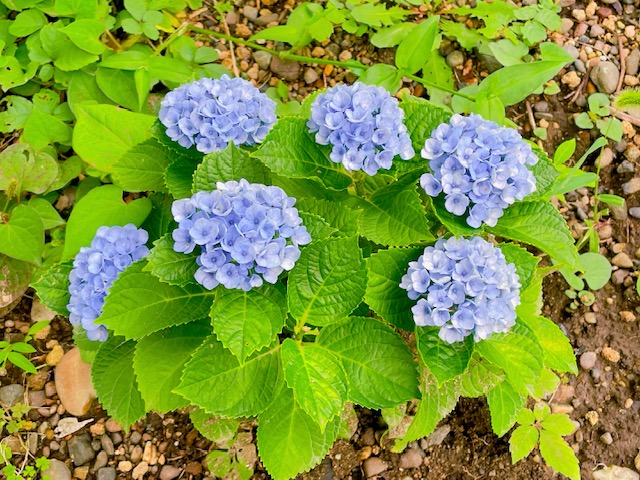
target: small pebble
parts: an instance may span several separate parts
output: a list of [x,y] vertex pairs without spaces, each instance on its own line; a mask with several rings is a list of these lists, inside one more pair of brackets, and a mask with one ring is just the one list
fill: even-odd
[[612,258],[611,263],[616,266],[623,268],[633,268],[633,262],[629,256],[629,255],[624,252],[623,252],[616,255]]
[[182,472],[181,469],[171,465],[166,465],[162,467],[160,473],[160,477],[159,475],[160,480],[172,480],[179,476]]
[[388,469],[388,464],[379,458],[377,457],[371,457],[364,461],[363,466],[364,473],[367,478],[375,476],[380,474]]
[[607,360],[613,363],[616,363],[620,361],[621,357],[620,358],[620,353],[616,350],[612,348],[608,347],[604,347],[602,350],[602,356]]
[[115,468],[111,467],[104,467],[100,469],[99,469],[97,473],[97,480],[116,480],[117,476],[117,474]]
[[596,364],[597,356],[595,352],[588,351],[590,352],[588,352],[583,353],[580,357],[580,365],[583,369],[588,370],[592,369],[595,365]]
[[606,432],[600,436],[601,441],[606,444],[609,445],[610,445],[613,443],[613,439],[611,434],[610,432]]
[[632,207],[630,208],[629,209],[629,213],[632,217],[636,218],[640,218],[640,207]]
[[449,53],[446,57],[446,62],[451,68],[455,68],[464,64],[464,59],[465,61],[464,55],[461,51],[457,50],[453,50],[453,51]]
[[631,311],[621,311],[620,314],[621,319],[626,322],[632,322],[636,321],[636,315]]
[[585,415],[585,417],[589,422],[592,426],[594,426],[598,423],[599,419],[598,411],[593,410],[588,412]]
[[636,192],[640,191],[640,177],[635,177],[630,180],[622,185],[622,189],[624,194],[627,195],[631,195]]
[[596,314],[593,312],[586,312],[584,316],[585,322],[591,324],[596,324],[597,322]]
[[128,461],[120,461],[118,464],[118,470],[121,472],[126,473],[132,470],[133,466],[132,462]]
[[627,409],[628,409],[632,407],[634,402],[633,399],[629,398],[628,397],[625,401],[624,407]]

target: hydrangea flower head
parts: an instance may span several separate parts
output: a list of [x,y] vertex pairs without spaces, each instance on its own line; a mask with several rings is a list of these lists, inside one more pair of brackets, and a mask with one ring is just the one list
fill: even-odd
[[338,85],[319,95],[314,101],[311,107],[311,119],[306,123],[318,144],[333,146],[330,158],[334,163],[342,163],[348,171],[362,170],[369,175],[375,175],[379,169],[391,169],[393,157],[398,155],[405,160],[411,159],[415,154],[406,126],[403,124],[404,112],[398,105],[398,101],[383,88],[359,83],[352,85]]
[[262,285],[264,281],[274,284],[283,271],[292,269],[300,254],[299,246],[310,243],[311,238],[294,205],[296,200],[289,196],[279,187],[248,183],[244,178],[239,181],[217,182],[217,189],[211,192],[199,192],[188,198],[175,201],[172,206],[172,213],[179,226],[173,231],[174,247],[175,252],[191,253],[197,248],[200,253],[196,261],[199,267],[195,274],[196,281],[210,290],[221,284],[228,289],[241,289],[246,291]]
[[223,75],[218,79],[205,78],[180,86],[167,94],[161,104],[159,115],[160,120],[167,128],[165,134],[185,148],[189,148],[195,144],[198,151],[206,153],[225,149],[230,141],[237,145],[253,145],[262,141],[276,121],[275,109],[276,104],[248,81]]
[[412,309],[414,321],[418,326],[440,326],[439,336],[444,342],[453,343],[462,341],[473,332],[475,341],[486,339],[494,333],[505,332],[515,325],[516,316],[515,309],[520,304],[519,281],[514,264],[508,263],[500,249],[480,237],[459,238],[439,239],[433,247],[427,247],[417,261],[409,263],[409,267],[400,284],[401,288],[407,290],[409,298],[418,301]]
[[426,142],[421,154],[423,158],[430,160],[430,167],[434,174],[426,173],[421,177],[420,184],[428,195],[434,197],[444,193],[446,210],[457,216],[465,216],[468,225],[478,229],[483,223],[494,227],[505,209],[517,200],[521,200],[536,190],[535,176],[526,168],[537,163],[538,159],[531,147],[514,129],[502,127],[477,115],[463,116],[457,114],[452,116],[449,123],[439,125]]
[[77,255],[73,263],[73,268],[69,276],[70,284],[69,289],[70,301],[67,307],[70,313],[69,320],[74,325],[80,324],[86,331],[87,337],[91,340],[105,341],[109,336],[106,327],[96,322],[102,311],[108,291],[114,281],[123,270],[134,262],[143,258],[149,254],[149,250],[145,245],[148,239],[148,234],[145,230],[136,228],[132,223],[125,226],[99,227],[89,247],[83,247]]

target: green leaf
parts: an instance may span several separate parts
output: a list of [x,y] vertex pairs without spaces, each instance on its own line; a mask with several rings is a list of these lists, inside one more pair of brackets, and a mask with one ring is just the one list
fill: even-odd
[[169,232],[155,242],[147,260],[148,263],[144,266],[144,270],[150,272],[163,282],[172,285],[184,286],[196,283],[194,276],[198,267],[196,260],[199,255],[197,252],[186,254],[174,251],[173,246],[174,242]]
[[361,212],[352,210],[339,202],[335,202],[319,198],[313,197],[298,199],[296,205],[300,212],[308,212],[318,215],[339,231],[339,235],[349,237],[357,234],[357,218]]
[[133,363],[139,389],[146,406],[146,410],[154,410],[163,413],[178,409],[189,405],[186,400],[171,391],[179,385],[184,366],[196,350],[211,333],[211,328],[207,319],[172,327],[152,334],[139,340],[136,347]]
[[5,109],[4,111],[0,112],[0,132],[5,133],[10,133],[23,127],[33,110],[33,106],[32,102],[25,98],[18,96],[6,96],[2,99]]
[[44,246],[44,227],[39,215],[33,208],[25,205],[19,205],[12,210],[11,215],[7,223],[0,223],[0,253],[16,259],[25,261],[36,265],[40,265]]
[[569,435],[576,430],[576,426],[573,423],[570,418],[567,414],[550,414],[543,418],[542,423],[542,428],[547,431],[555,433],[559,435]]
[[495,227],[485,227],[489,232],[502,237],[527,243],[540,249],[559,262],[579,269],[577,252],[572,238],[566,223],[562,216],[550,202],[537,201],[517,203],[508,208]]
[[230,419],[213,416],[202,409],[198,408],[190,412],[189,416],[191,421],[198,431],[201,434],[209,440],[215,443],[217,448],[222,448],[227,449],[231,447],[234,438],[240,424],[238,420],[234,419]]
[[431,204],[433,212],[443,226],[456,237],[476,235],[481,233],[483,229],[470,227],[466,221],[466,210],[465,212],[465,216],[457,216],[450,212],[446,209],[444,195],[440,194],[439,196],[431,198]]
[[158,241],[166,232],[171,232],[178,226],[174,220],[171,211],[173,200],[171,196],[157,193],[148,197],[152,202],[152,210],[148,217],[146,218],[141,227],[149,233],[149,241],[146,243]]
[[147,61],[152,53],[149,49],[149,51],[130,50],[111,55],[103,60],[98,66],[101,67],[123,70],[137,70],[142,66],[146,65]]
[[539,433],[538,429],[534,426],[528,425],[522,425],[515,429],[511,435],[509,441],[509,446],[511,454],[512,463],[515,463],[528,456],[538,443]]
[[605,286],[611,276],[612,268],[608,259],[599,253],[590,252],[586,252],[580,255],[579,260],[581,266],[584,271],[583,277],[590,289],[597,290]]
[[95,76],[82,71],[74,71],[70,76],[69,87],[67,91],[67,97],[71,110],[77,115],[76,109],[77,105],[84,104],[110,104],[112,102],[102,91],[98,85]]
[[439,40],[438,33],[438,24],[440,17],[437,15],[431,15],[410,32],[406,38],[402,41],[398,47],[395,60],[397,66],[407,74],[413,74],[419,71],[426,63],[431,56],[431,52],[438,47]]
[[286,339],[282,344],[282,360],[285,380],[288,386],[293,390],[296,401],[304,411],[317,421],[322,431],[326,428],[327,424],[340,413],[347,399],[347,379],[341,363],[338,358],[328,350],[314,344],[301,344],[291,339]]
[[403,22],[384,28],[378,29],[374,34],[370,36],[370,41],[376,48],[390,48],[398,45],[416,26],[416,24]]
[[432,375],[425,371],[421,382],[422,398],[418,404],[418,408],[414,417],[404,437],[396,441],[392,449],[395,452],[400,452],[404,450],[409,442],[414,441],[431,434],[435,429],[439,422],[449,414],[454,409],[459,397],[453,382],[446,382],[440,385],[438,383]]
[[40,149],[45,147],[50,144],[60,143],[67,145],[71,145],[71,137],[72,131],[71,127],[55,116],[45,113],[39,109],[34,109],[28,120],[25,123],[20,141],[30,144],[33,148]]
[[368,408],[389,408],[419,396],[417,373],[413,357],[399,335],[383,323],[373,318],[357,317],[350,317],[322,329],[316,343],[334,353],[342,362],[349,384],[349,398],[354,402]]
[[559,327],[552,321],[547,318],[540,316],[531,317],[527,316],[523,316],[519,318],[524,324],[532,330],[542,349],[544,361],[544,365],[557,371],[562,372],[568,372],[577,375],[578,373],[574,352],[569,340]]
[[105,172],[112,172],[114,163],[132,147],[150,138],[150,130],[155,120],[153,116],[130,112],[110,105],[86,105],[77,106],[77,123],[74,129],[73,138],[73,149],[83,160],[95,168]]
[[105,51],[106,47],[99,38],[106,30],[105,24],[99,20],[83,19],[79,19],[60,29],[61,32],[64,32],[77,47],[91,54],[100,55]]
[[509,382],[503,381],[487,393],[487,401],[489,406],[491,418],[491,423],[493,431],[500,437],[507,433],[515,423],[520,412],[524,407],[527,397],[526,395],[520,395],[512,386]]
[[46,17],[41,11],[35,9],[29,9],[18,14],[8,28],[9,33],[17,37],[26,37],[37,31],[49,22]]
[[622,122],[616,118],[610,117],[604,119],[600,119],[596,120],[596,125],[597,127],[603,135],[617,142],[621,141],[623,133],[624,133],[623,129]]
[[287,311],[287,302],[283,287],[279,284],[273,285],[266,283],[258,288],[254,288],[247,292],[236,289],[231,290],[223,288],[217,289],[214,303],[210,315],[214,331],[219,341],[235,355],[241,363],[256,351],[260,350],[270,344],[282,330],[285,323]]
[[474,342],[472,336],[466,337],[465,341],[452,344],[443,341],[439,336],[440,327],[416,327],[415,332],[418,350],[420,357],[428,368],[430,372],[439,384],[441,384],[463,373],[468,367],[474,348]]
[[359,78],[360,82],[367,84],[379,86],[384,88],[393,95],[399,90],[402,85],[402,73],[395,67],[391,65],[380,63],[382,64],[376,64],[366,70]]
[[358,246],[356,237],[349,238],[330,238],[312,243],[304,248],[288,278],[288,301],[291,314],[302,325],[306,323],[321,326],[329,324],[347,316],[362,302],[366,287],[366,265],[362,257],[362,252]]
[[338,418],[333,422],[328,424],[323,431],[316,421],[297,405],[294,399],[293,391],[287,388],[283,388],[270,407],[260,415],[258,421],[257,444],[261,460],[268,472],[274,480],[288,480],[294,477],[299,473],[309,470],[321,461],[327,454],[337,436],[338,430]]
[[112,177],[115,184],[130,192],[152,191],[165,192],[164,174],[166,169],[172,161],[169,155],[170,151],[166,150],[156,139],[152,138],[134,146],[114,163]]
[[609,194],[600,194],[598,198],[600,202],[601,202],[605,203],[611,206],[615,206],[620,207],[624,206],[625,202],[624,198],[617,195]]
[[504,380],[505,376],[503,371],[498,367],[482,358],[475,352],[470,360],[468,370],[454,380],[456,384],[460,396],[474,398],[484,396],[490,390],[495,387]]
[[123,190],[115,185],[103,185],[90,191],[76,203],[67,223],[65,246],[62,255],[63,260],[71,258],[84,246],[89,246],[99,227],[104,226],[125,225],[131,223],[139,227],[152,210],[151,201],[147,198],[140,198],[127,203],[122,200]]
[[244,364],[240,364],[237,358],[213,336],[206,339],[187,364],[179,387],[173,391],[183,396],[192,403],[214,414],[230,417],[245,417],[257,415],[266,409],[283,383],[280,353],[280,347],[266,348],[250,357]]
[[92,340],[88,339],[86,330],[80,325],[75,325],[73,328],[73,341],[79,350],[83,361],[92,364],[98,351],[102,345],[102,342]]
[[36,267],[30,263],[14,259],[10,257],[0,254],[0,314],[4,314],[12,308],[14,303],[20,299],[26,291],[28,287],[34,271]]
[[561,436],[543,429],[540,433],[540,453],[545,462],[555,470],[559,472],[573,480],[581,480],[579,463],[572,448],[563,440]]
[[59,16],[82,18],[94,18],[97,11],[97,0],[55,0],[55,10]]
[[529,53],[529,47],[520,41],[513,41],[509,39],[503,39],[496,42],[489,43],[488,46],[494,57],[504,66],[508,66],[523,63],[522,57],[523,57]]
[[147,60],[147,67],[151,77],[166,82],[182,84],[189,82],[193,79],[193,70],[184,62],[170,57],[152,56]]
[[308,131],[305,119],[296,117],[287,117],[280,120],[272,129],[257,151],[252,155],[258,157],[272,172],[291,178],[318,178],[325,186],[340,189],[346,189],[351,183],[351,178],[340,165],[334,163],[329,160],[329,146],[319,146]]
[[108,339],[101,345],[95,357],[91,370],[92,382],[103,406],[110,416],[116,419],[127,432],[133,423],[143,417],[146,412],[144,402],[138,389],[133,367],[134,356],[136,343],[115,335],[109,335]]
[[[399,105],[404,111],[405,117],[404,121],[411,138],[413,147],[416,152],[420,152],[424,146],[425,141],[430,137],[432,131],[441,124],[448,122],[451,117],[452,113],[441,107],[436,106],[427,102],[419,101],[403,101]],[[416,165],[426,170],[428,166],[428,161],[420,159]]]
[[367,238],[382,245],[397,246],[404,246],[415,243],[429,242],[435,239],[429,229],[426,213],[417,190],[415,174],[408,174],[388,186],[379,189],[367,200],[362,201],[363,211],[358,220],[360,233]]
[[122,335],[128,338],[138,339],[167,327],[183,324],[206,316],[211,305],[213,296],[210,292],[199,285],[175,286],[163,283],[150,273],[142,271],[145,262],[136,262],[119,275],[109,290],[101,317],[101,322],[118,335]]
[[58,212],[48,201],[43,198],[34,197],[28,201],[27,205],[37,212],[43,224],[44,230],[49,230],[65,224],[65,221],[60,216]]
[[56,67],[63,71],[68,72],[79,70],[84,67],[95,62],[100,58],[97,55],[89,53],[75,45],[72,41],[66,34],[62,32],[61,24],[58,21],[56,24],[50,23],[42,27],[39,35],[42,42],[42,48],[51,59]]
[[524,335],[512,332],[506,334],[502,333],[494,334],[489,338],[476,344],[476,350],[480,355],[504,370],[514,389],[525,396],[531,390],[542,370],[542,357],[543,353],[540,346]]
[[101,67],[96,69],[95,79],[101,90],[109,99],[117,104],[134,111],[138,111],[140,101],[135,80],[135,72]]
[[299,212],[302,223],[306,228],[311,238],[317,241],[326,239],[338,231],[334,228],[320,216],[311,213],[303,212]]
[[35,367],[31,362],[31,361],[21,354],[16,352],[10,351],[7,356],[7,360],[14,365],[25,371],[25,372],[34,374],[38,372]]
[[540,149],[536,146],[533,146],[533,151],[538,157],[538,161],[535,165],[528,167],[535,177],[536,181],[536,191],[531,194],[527,199],[535,199],[539,198],[548,199],[554,195],[553,188],[554,185],[559,176],[559,173],[553,163],[548,157],[545,152]]
[[409,11],[396,7],[387,8],[383,3],[365,3],[363,4],[357,5],[351,10],[351,14],[356,22],[374,27],[387,26],[402,20],[409,14]]
[[[455,82],[452,68],[447,63],[444,57],[440,55],[437,49],[431,51],[430,55],[422,69],[422,77],[429,80],[434,86],[427,87],[430,102],[440,105],[447,105],[446,101],[451,95],[448,91],[454,90]],[[436,88],[441,86],[442,89]]]
[[519,278],[520,287],[520,291],[526,290],[531,283],[540,259],[527,251],[527,250],[515,244],[503,242],[499,244],[499,247],[505,257],[507,263],[513,263],[515,266],[517,274]]
[[31,284],[41,301],[45,306],[59,315],[68,317],[69,313],[67,307],[70,296],[68,289],[69,285],[69,275],[73,267],[71,261],[54,264],[39,276],[41,277]]
[[397,327],[411,331],[415,326],[410,308],[416,303],[409,299],[405,290],[400,287],[400,282],[407,271],[409,262],[417,259],[421,252],[417,247],[410,249],[399,249],[379,250],[367,259],[368,280],[365,300],[372,310],[386,321]]
[[477,47],[488,40],[485,36],[479,33],[474,29],[467,28],[465,23],[447,20],[442,20],[440,23],[440,27],[444,36],[455,38],[464,49],[470,51]]
[[18,196],[24,191],[39,194],[46,192],[55,180],[58,174],[58,166],[54,158],[46,152],[40,152],[23,143],[17,143],[6,148],[0,155],[0,190],[11,191]]
[[224,182],[232,180],[238,181],[243,178],[250,182],[266,184],[268,179],[268,170],[259,162],[250,156],[246,150],[237,147],[231,141],[225,150],[217,151],[204,156],[203,162],[199,165],[193,177],[193,192],[217,190],[216,182]]

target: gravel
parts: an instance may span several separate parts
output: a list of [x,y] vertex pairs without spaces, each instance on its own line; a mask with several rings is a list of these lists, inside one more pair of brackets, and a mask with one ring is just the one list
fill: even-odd
[[597,356],[595,352],[593,352],[589,351],[582,354],[579,361],[580,365],[583,369],[588,370],[592,369],[595,365],[596,364]]
[[590,77],[600,92],[610,94],[614,92],[617,86],[620,72],[613,62],[605,61],[597,64],[591,71]]
[[18,384],[12,384],[0,388],[0,403],[8,407],[11,407],[18,403],[23,397],[25,391],[23,386]]

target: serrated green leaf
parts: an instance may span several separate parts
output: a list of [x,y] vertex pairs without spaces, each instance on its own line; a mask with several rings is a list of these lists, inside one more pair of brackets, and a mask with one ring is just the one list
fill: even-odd
[[141,227],[149,233],[149,242],[154,242],[160,239],[165,233],[170,232],[177,228],[177,224],[174,220],[171,210],[173,199],[168,195],[155,193],[148,197],[152,203],[152,208],[151,212],[145,220]]
[[396,182],[379,189],[370,197],[359,204],[363,207],[363,211],[358,220],[360,234],[372,241],[383,245],[396,246],[405,246],[415,243],[421,243],[435,240],[429,229],[426,213],[417,190],[415,174],[408,174]]
[[[407,127],[408,132],[411,138],[413,147],[416,152],[420,152],[424,145],[425,141],[430,137],[432,131],[441,124],[448,122],[453,114],[441,107],[436,106],[427,102],[411,101],[404,101],[399,104],[405,114],[404,123]],[[429,164],[425,159],[418,162],[425,167]]]
[[257,437],[257,445],[261,459],[270,475],[276,480],[288,480],[294,477],[299,473],[309,470],[321,461],[329,451],[337,435],[339,418],[329,424],[323,431],[313,418],[306,413],[296,404],[292,389],[283,388],[270,407],[259,416],[259,423]]
[[351,183],[351,178],[340,165],[329,160],[329,153],[330,147],[318,145],[308,130],[305,119],[296,117],[287,117],[282,119],[275,125],[256,152],[252,154],[265,164],[272,171],[277,174],[292,178],[318,178],[325,186],[338,189],[346,189]]
[[537,339],[542,349],[544,361],[544,365],[557,371],[562,372],[568,372],[577,375],[578,371],[576,362],[576,358],[569,340],[559,327],[552,321],[545,317],[539,316],[521,316],[520,320],[526,324],[532,331]]
[[231,141],[225,150],[217,151],[204,156],[203,162],[199,165],[193,177],[193,192],[216,190],[216,182],[224,182],[232,180],[238,181],[243,178],[252,183],[260,183],[264,184],[268,183],[268,171],[260,162],[253,158],[243,149],[237,147]]
[[422,250],[415,248],[406,249],[399,249],[379,250],[367,259],[368,280],[365,300],[372,310],[386,321],[397,327],[411,331],[416,326],[410,309],[416,303],[409,299],[405,290],[399,287],[402,277],[406,274],[409,262],[417,259]]
[[95,357],[91,370],[92,382],[103,406],[110,416],[114,418],[122,425],[124,430],[128,431],[131,425],[142,417],[146,412],[144,402],[138,389],[133,364],[136,342],[131,340],[127,341],[122,337],[110,335],[108,339],[101,345]]
[[192,403],[214,414],[230,417],[246,417],[256,415],[263,411],[271,404],[274,395],[283,384],[283,379],[279,344],[276,348],[268,347],[254,354],[243,364],[212,335],[201,346],[186,365],[180,386],[173,391],[183,396]]
[[485,227],[489,232],[502,237],[527,243],[540,249],[559,262],[579,269],[577,252],[572,238],[566,223],[562,216],[550,202],[537,201],[517,203],[505,210],[504,214],[499,220],[495,227]]
[[185,286],[196,283],[194,275],[198,267],[196,260],[198,256],[197,252],[186,254],[174,251],[173,246],[174,242],[170,233],[168,233],[155,242],[147,259],[148,263],[144,266],[144,270],[152,273],[160,280],[171,285]]
[[279,284],[273,285],[266,283],[258,288],[254,288],[247,292],[241,290],[221,288],[217,289],[215,299],[210,315],[214,331],[219,341],[235,355],[242,364],[254,352],[262,349],[271,343],[282,330],[285,323],[287,311],[287,302],[283,287]]
[[534,145],[533,147],[533,151],[538,157],[538,162],[534,165],[527,168],[534,174],[536,181],[536,191],[531,194],[527,199],[530,200],[540,198],[545,200],[551,198],[554,194],[554,189],[553,187],[560,174],[556,169],[553,163],[548,157],[544,151]]
[[329,324],[347,316],[362,302],[366,287],[366,265],[355,237],[349,238],[330,238],[312,243],[304,248],[295,266],[289,274],[287,285],[289,309],[293,317],[302,325],[306,323],[320,326]]
[[443,341],[439,336],[440,327],[416,327],[415,331],[418,353],[439,385],[462,374],[468,367],[474,348],[474,342],[472,336],[466,337],[465,341],[452,344]]
[[511,332],[507,333],[493,334],[490,338],[477,343],[475,349],[480,355],[504,370],[513,388],[521,394],[526,395],[531,390],[542,370],[543,365],[542,360],[543,353],[539,345],[523,335]]
[[148,410],[153,410],[163,413],[187,406],[189,402],[171,391],[180,384],[183,368],[195,351],[211,333],[211,328],[207,319],[172,327],[159,331],[141,339],[137,343],[133,363],[139,390]]
[[357,219],[361,212],[352,210],[342,203],[325,200],[321,198],[310,197],[297,200],[295,207],[302,212],[308,212],[318,215],[328,222],[333,227],[337,229],[340,236],[344,236],[349,237],[357,234]]
[[538,442],[539,432],[536,427],[529,425],[522,425],[515,429],[511,435],[509,441],[509,447],[513,464],[524,458],[529,455]]
[[51,266],[46,271],[42,273],[39,279],[32,283],[37,293],[38,297],[45,306],[59,315],[68,316],[69,314],[67,307],[70,296],[68,289],[69,285],[69,275],[73,267],[71,261],[60,263]]
[[165,172],[165,183],[172,196],[176,199],[186,198],[192,196],[193,177],[199,162],[193,158],[190,154],[184,151],[184,153],[175,155],[176,159],[171,163]]
[[527,397],[526,395],[520,395],[512,386],[509,382],[503,381],[487,393],[487,401],[489,406],[491,418],[491,423],[493,431],[500,437],[507,433],[514,424],[520,412],[524,407]]
[[122,226],[131,223],[139,227],[149,214],[152,208],[151,201],[147,198],[140,198],[125,204],[122,198],[123,190],[115,185],[104,185],[91,190],[75,204],[67,223],[65,244],[62,256],[63,261],[71,258],[84,246],[89,246],[97,230],[102,226],[113,226],[118,225]]
[[12,210],[8,223],[0,223],[0,253],[16,259],[25,261],[36,265],[40,265],[44,246],[44,227],[39,215],[33,208],[26,205],[19,205]]
[[440,195],[430,199],[433,212],[442,225],[450,232],[457,237],[477,235],[481,233],[482,229],[469,226],[466,221],[467,216],[467,212],[462,216],[455,215],[446,209],[444,195]]
[[73,149],[84,161],[95,168],[108,173],[112,172],[114,163],[132,147],[150,138],[151,134],[150,130],[155,120],[153,116],[131,112],[109,105],[92,105],[85,104],[76,106],[77,123],[73,132]]
[[576,430],[576,426],[573,423],[568,415],[564,414],[550,414],[542,419],[542,429],[564,436],[565,435],[569,435]]
[[138,339],[165,328],[190,322],[195,319],[206,317],[213,299],[211,292],[198,285],[174,286],[161,282],[151,273],[143,272],[144,262],[140,261],[128,267],[113,283],[106,298],[100,321],[117,334],[132,339]]
[[383,323],[373,318],[357,317],[349,317],[322,329],[316,343],[332,352],[342,361],[349,384],[349,399],[358,404],[370,408],[385,408],[394,406],[419,396],[418,381],[415,363],[411,354],[399,335]]
[[516,272],[519,278],[520,286],[521,284],[520,291],[526,290],[531,283],[540,259],[536,257],[523,248],[511,243],[500,243],[499,247],[506,259],[507,263],[513,263],[516,268]]
[[231,447],[233,439],[240,424],[237,419],[232,419],[217,417],[208,413],[202,409],[198,408],[191,412],[189,416],[191,421],[198,431],[205,437],[216,444],[217,448],[227,449]]
[[473,353],[468,369],[454,381],[460,396],[474,398],[483,396],[490,390],[499,384],[505,379],[505,375],[502,369],[480,357],[477,353]]
[[338,231],[334,228],[320,216],[315,214],[300,211],[299,215],[302,221],[302,225],[306,228],[309,234],[314,241],[326,239]]
[[328,350],[314,344],[300,344],[291,339],[286,339],[282,344],[282,360],[285,380],[289,388],[293,390],[296,401],[304,411],[317,421],[323,431],[328,423],[340,413],[347,399],[347,379],[341,363],[335,355]]
[[114,163],[112,177],[115,184],[130,192],[154,191],[161,192],[166,192],[166,187],[164,181],[164,177],[165,171],[173,159],[169,157],[168,153],[156,139],[152,138],[131,148],[121,157]]
[[453,382],[446,382],[440,385],[430,373],[425,370],[421,384],[422,398],[418,404],[418,408],[414,417],[404,437],[396,441],[392,449],[395,452],[400,452],[404,450],[409,442],[414,441],[431,434],[435,429],[438,423],[454,409],[459,397]]
[[80,325],[74,325],[72,335],[75,346],[79,349],[82,360],[87,363],[92,364],[98,351],[102,345],[102,342],[91,340],[87,336],[87,331]]
[[580,470],[578,461],[573,450],[558,434],[542,430],[540,433],[540,453],[545,462],[555,470],[559,472],[573,480],[580,480]]

